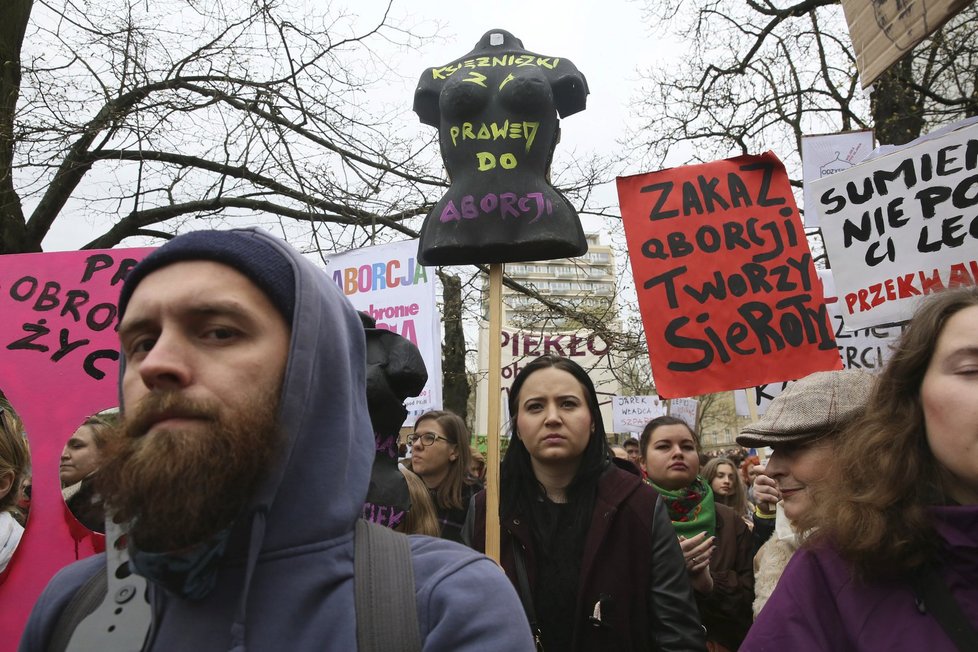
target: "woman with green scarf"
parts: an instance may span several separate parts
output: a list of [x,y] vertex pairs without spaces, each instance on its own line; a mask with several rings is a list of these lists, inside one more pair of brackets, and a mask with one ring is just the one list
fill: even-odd
[[643,430],[640,441],[641,464],[650,483],[662,496],[679,539],[703,624],[707,631],[708,649],[712,652],[736,651],[752,623],[753,579],[751,534],[743,520],[730,508],[715,501],[711,487],[699,474],[699,439],[690,427],[681,419],[665,416],[650,421]]

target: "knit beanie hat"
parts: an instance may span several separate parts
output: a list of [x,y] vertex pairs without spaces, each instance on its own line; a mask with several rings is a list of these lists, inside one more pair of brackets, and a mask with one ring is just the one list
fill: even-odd
[[815,439],[849,422],[863,412],[875,381],[875,375],[856,369],[846,369],[835,371],[816,372],[793,383],[771,402],[765,413],[758,421],[743,428],[736,439],[741,446],[752,447],[774,446],[787,443],[798,444]]
[[252,229],[222,231],[212,230],[197,231],[178,236],[154,251],[136,265],[127,276],[120,294],[118,315],[121,321],[135,288],[149,274],[168,265],[181,261],[206,260],[228,265],[245,276],[264,292],[291,326],[295,302],[295,282],[291,262],[268,241],[268,234]]

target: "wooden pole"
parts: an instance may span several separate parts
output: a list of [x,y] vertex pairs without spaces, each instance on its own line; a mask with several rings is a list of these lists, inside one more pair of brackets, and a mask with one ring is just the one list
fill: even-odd
[[504,263],[492,263],[489,269],[489,326],[488,343],[489,347],[488,384],[487,459],[486,514],[486,527],[485,554],[498,563],[500,559],[499,480],[501,413],[501,355],[502,305],[502,280]]

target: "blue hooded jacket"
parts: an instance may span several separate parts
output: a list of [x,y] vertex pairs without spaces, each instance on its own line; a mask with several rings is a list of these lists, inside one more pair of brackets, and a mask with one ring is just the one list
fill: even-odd
[[[354,528],[365,501],[374,455],[374,439],[365,396],[365,347],[363,326],[356,312],[329,277],[285,243],[259,230],[240,230],[242,234],[261,239],[290,262],[295,280],[295,304],[289,356],[280,402],[280,422],[287,437],[284,453],[263,481],[247,509],[232,526],[228,548],[220,563],[215,589],[195,602],[172,595],[150,581],[148,593],[154,621],[145,650],[277,650],[357,650],[354,602]],[[411,536],[410,540],[414,570],[418,622],[424,650],[534,650],[533,641],[518,596],[504,574],[491,560],[460,545],[431,537]],[[76,592],[93,574],[106,571],[105,554],[78,561],[57,573],[35,604],[19,647],[22,652],[45,651],[60,614]],[[385,614],[371,615],[379,623]]]

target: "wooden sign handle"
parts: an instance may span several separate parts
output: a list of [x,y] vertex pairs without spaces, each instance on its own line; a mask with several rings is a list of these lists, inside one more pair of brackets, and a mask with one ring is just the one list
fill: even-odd
[[487,452],[486,519],[486,527],[485,554],[500,563],[499,475],[500,465],[501,399],[501,352],[502,302],[502,280],[504,263],[491,263],[489,271],[489,341]]

